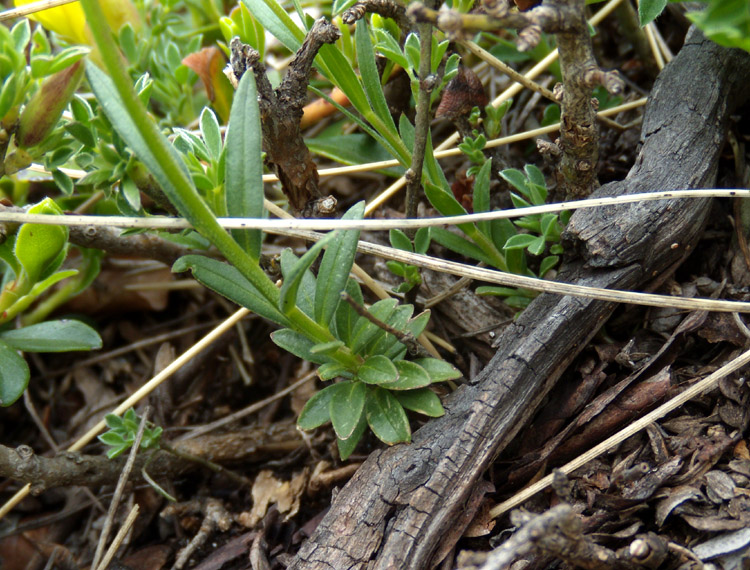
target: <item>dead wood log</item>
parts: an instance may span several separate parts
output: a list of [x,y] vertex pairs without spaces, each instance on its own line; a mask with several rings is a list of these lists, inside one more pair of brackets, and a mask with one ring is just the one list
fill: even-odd
[[[482,489],[481,477],[491,462],[527,422],[546,393],[616,307],[611,303],[545,294],[538,297],[501,336],[496,355],[475,380],[456,391],[446,402],[447,414],[416,431],[412,445],[399,445],[373,453],[339,494],[312,537],[302,546],[290,569],[338,568],[423,569],[435,564],[453,546],[472,517],[471,506]],[[661,74],[653,90],[643,123],[642,149],[627,179],[601,188],[598,195],[618,195],[653,190],[708,187],[714,183],[718,158],[730,113],[743,96],[750,96],[750,54],[719,47],[693,31],[675,60]],[[707,199],[657,202],[578,212],[571,220],[568,237],[578,255],[565,263],[558,279],[598,287],[638,289],[655,276],[679,263],[695,247],[711,205]]]

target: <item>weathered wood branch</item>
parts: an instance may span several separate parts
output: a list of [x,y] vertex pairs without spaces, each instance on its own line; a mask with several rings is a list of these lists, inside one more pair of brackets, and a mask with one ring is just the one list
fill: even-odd
[[[429,568],[451,548],[472,516],[470,505],[476,504],[484,471],[527,422],[549,389],[614,310],[614,304],[545,294],[537,298],[501,336],[496,356],[475,380],[456,391],[446,402],[447,414],[416,431],[412,445],[399,445],[373,453],[342,491],[312,537],[303,545],[290,569],[394,568],[407,569]],[[750,82],[750,54],[720,48],[694,31],[673,63],[665,69],[654,88],[644,121],[641,152],[627,179],[601,188],[597,194],[616,195],[671,188],[700,188],[712,185],[729,114],[742,97],[750,96],[745,86]],[[685,258],[700,237],[709,209],[709,200],[684,200],[581,211],[572,218],[567,236],[580,255],[565,262],[559,279],[599,287],[636,289]]]

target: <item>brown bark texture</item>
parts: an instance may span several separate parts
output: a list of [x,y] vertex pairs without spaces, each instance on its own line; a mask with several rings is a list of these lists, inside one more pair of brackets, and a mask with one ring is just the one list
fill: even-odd
[[[539,296],[498,339],[497,352],[489,364],[476,378],[456,391],[445,403],[447,414],[416,431],[411,445],[399,445],[373,453],[335,499],[330,510],[289,567],[296,570],[373,568],[423,569],[435,564],[451,549],[471,519],[479,496],[487,489],[481,478],[489,465],[523,427],[553,384],[614,310],[612,303],[544,294]],[[659,77],[644,116],[639,157],[626,180],[604,186],[594,195],[618,195],[669,189],[710,187],[715,182],[717,163],[731,110],[750,94],[746,87],[750,82],[750,54],[721,48],[692,31],[681,52]],[[662,272],[671,270],[688,255],[701,235],[710,207],[709,199],[653,202],[577,212],[570,221],[567,238],[574,255],[564,264],[558,279],[598,287],[638,289]]]

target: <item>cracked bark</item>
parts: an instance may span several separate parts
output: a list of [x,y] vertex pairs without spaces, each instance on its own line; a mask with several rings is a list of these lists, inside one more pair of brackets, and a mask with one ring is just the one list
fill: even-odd
[[[302,547],[289,569],[350,568],[430,568],[449,545],[446,536],[454,537],[461,517],[487,467],[526,423],[546,393],[616,307],[611,303],[544,294],[539,296],[499,338],[496,356],[475,380],[456,391],[445,403],[447,414],[414,433],[413,443],[374,452],[340,493],[311,538]],[[670,188],[698,188],[712,185],[729,114],[740,98],[750,96],[743,87],[750,81],[750,54],[720,48],[694,31],[673,63],[664,70],[655,86],[644,119],[641,152],[627,179],[601,187],[597,195],[617,195]],[[578,255],[565,263],[558,279],[598,287],[637,289],[684,258],[695,247],[709,210],[709,200],[684,200],[638,204],[577,212],[570,222],[568,237]],[[712,78],[710,82],[695,82],[696,77]]]

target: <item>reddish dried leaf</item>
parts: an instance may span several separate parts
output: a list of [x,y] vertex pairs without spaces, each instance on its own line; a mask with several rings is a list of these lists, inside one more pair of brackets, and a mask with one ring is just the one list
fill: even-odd
[[210,102],[224,124],[228,121],[233,94],[232,86],[223,71],[226,61],[222,52],[216,47],[205,47],[199,51],[188,55],[181,62],[197,74],[203,82]]

